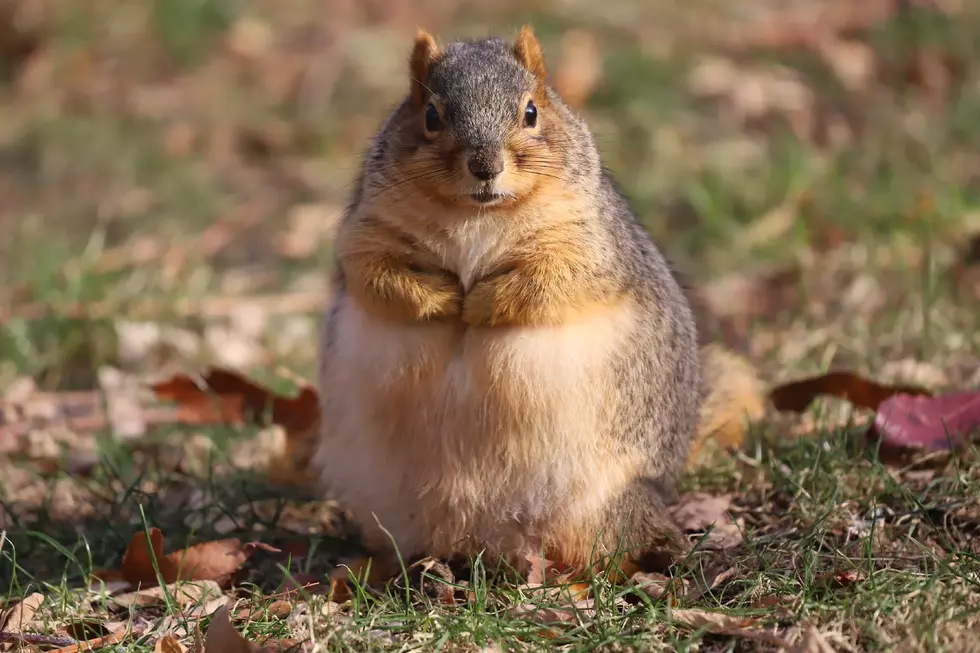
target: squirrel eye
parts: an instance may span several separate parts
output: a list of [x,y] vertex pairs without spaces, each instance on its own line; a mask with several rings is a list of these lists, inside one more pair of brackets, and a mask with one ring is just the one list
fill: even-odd
[[425,128],[427,132],[434,133],[440,131],[442,127],[441,119],[437,110],[433,103],[429,103],[425,113]]
[[533,102],[529,100],[524,112],[524,127],[535,127],[537,120],[537,110]]

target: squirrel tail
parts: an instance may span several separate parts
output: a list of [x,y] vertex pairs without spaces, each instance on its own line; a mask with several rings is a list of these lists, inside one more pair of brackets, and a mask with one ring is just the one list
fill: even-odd
[[720,346],[711,344],[702,347],[703,400],[696,433],[692,441],[688,461],[689,466],[697,463],[707,442],[713,442],[717,448],[734,448],[742,445],[750,423],[761,418],[765,412],[766,390],[755,368],[744,358]]

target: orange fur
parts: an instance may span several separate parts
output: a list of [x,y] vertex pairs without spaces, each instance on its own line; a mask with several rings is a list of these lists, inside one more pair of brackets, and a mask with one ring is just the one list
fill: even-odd
[[[505,169],[492,182],[500,202],[483,205],[473,199],[474,176],[466,171],[467,150],[475,145],[449,129],[424,132],[423,113],[432,63],[441,55],[432,37],[420,32],[411,57],[412,95],[385,124],[384,144],[366,164],[356,202],[340,226],[335,249],[341,275],[321,340],[325,348],[319,370],[323,429],[313,463],[323,482],[355,517],[368,549],[390,563],[395,542],[401,555],[446,557],[484,553],[517,564],[541,547],[564,563],[586,566],[610,551],[618,534],[603,532],[611,522],[648,541],[677,534],[658,496],[646,501],[642,482],[670,473],[664,461],[682,461],[687,442],[671,437],[687,428],[626,435],[619,417],[643,410],[649,399],[661,400],[658,387],[688,379],[685,391],[695,386],[695,374],[651,376],[651,384],[623,383],[623,360],[647,362],[659,343],[643,331],[653,313],[684,310],[677,297],[655,305],[646,294],[629,292],[607,249],[616,235],[633,239],[632,224],[599,185],[597,153],[584,127],[564,114],[560,103],[539,103],[538,126],[522,125],[528,94],[544,94],[546,72],[540,46],[530,27],[525,27],[513,46],[514,57],[540,80],[498,100],[514,107],[513,125],[495,122]],[[667,426],[691,424],[695,404],[670,405],[677,398],[659,404]],[[652,279],[669,291],[674,280],[665,269]],[[694,336],[670,349],[694,355]],[[515,69],[509,49],[498,49],[500,65]],[[572,139],[579,139],[573,167],[564,162]],[[629,429],[643,429],[648,413],[639,413]]]
[[460,283],[452,275],[429,262],[421,262],[419,253],[409,251],[392,232],[378,224],[344,234],[337,242],[338,257],[348,285],[348,292],[369,312],[394,320],[413,321],[458,317],[461,311],[462,297]]
[[440,50],[432,36],[421,29],[415,41],[410,61],[410,68],[412,80],[411,91],[413,102],[417,108],[421,106],[428,94],[427,85],[429,80],[429,71],[432,64],[438,57]]
[[515,55],[520,62],[541,81],[545,79],[547,74],[545,62],[542,50],[531,25],[525,25],[519,33],[515,42],[514,51]]

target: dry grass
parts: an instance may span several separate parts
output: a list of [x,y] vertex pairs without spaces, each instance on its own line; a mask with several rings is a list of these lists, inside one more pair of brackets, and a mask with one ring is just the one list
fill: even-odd
[[[610,2],[548,5],[424,2],[382,3],[192,0],[74,3],[19,0],[17,20],[0,23],[0,389],[27,375],[48,390],[95,389],[100,369],[110,365],[136,377],[220,362],[276,384],[312,371],[317,313],[324,297],[330,228],[346,200],[361,151],[405,85],[404,52],[416,22],[447,36],[512,31],[522,20],[533,19],[566,92],[582,94],[604,156],[650,230],[702,294],[705,330],[750,354],[773,382],[837,366],[941,388],[980,385],[977,266],[963,247],[980,226],[977,38],[980,21],[968,8],[950,19],[921,8],[849,33],[827,18],[795,31],[773,2],[736,17],[731,5]],[[730,579],[696,601],[693,607],[753,616],[792,639],[806,623],[817,627],[836,650],[968,650],[977,617],[977,451],[886,467],[859,445],[846,408],[824,401],[800,424],[774,414],[738,455],[721,457],[685,479],[688,489],[733,493],[733,512],[745,525],[744,547],[708,560],[736,570]],[[84,614],[148,626],[125,650],[149,650],[169,607],[121,612],[84,587],[91,570],[117,565],[131,535],[148,524],[161,528],[172,545],[233,535],[285,547],[298,540],[310,545],[289,564],[290,573],[319,578],[357,548],[334,509],[277,486],[253,471],[256,430],[163,427],[134,442],[120,442],[107,434],[35,433],[5,448],[0,513],[0,582],[9,598],[40,591],[47,596],[37,627],[47,633]],[[757,641],[696,631],[671,619],[668,605],[626,588],[598,585],[596,614],[547,630],[507,612],[529,598],[486,583],[478,572],[468,580],[475,600],[452,608],[418,595],[357,593],[353,602],[328,616],[324,596],[310,596],[286,618],[264,611],[235,624],[251,638],[268,635],[316,642],[320,650],[471,650],[496,643],[507,650],[768,650]],[[238,594],[244,605],[269,606],[285,581],[277,560],[253,560]],[[602,71],[595,88],[574,63],[593,39]],[[864,20],[838,12],[842,3],[812,1],[793,6],[824,7],[837,22]],[[834,35],[815,49],[797,33]],[[787,42],[763,44],[761,24]]]

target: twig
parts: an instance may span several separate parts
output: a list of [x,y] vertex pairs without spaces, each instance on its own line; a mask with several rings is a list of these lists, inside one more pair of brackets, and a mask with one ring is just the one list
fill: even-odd
[[84,651],[93,651],[110,645],[120,643],[135,631],[124,629],[109,635],[75,643],[49,652],[50,653],[80,653]]
[[16,641],[31,645],[57,646],[62,647],[71,646],[77,644],[78,640],[64,636],[6,632],[0,631],[0,642],[11,642]]

